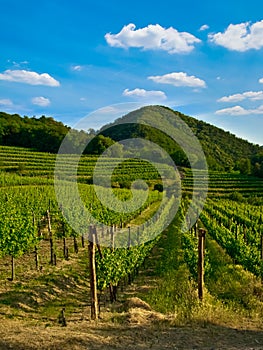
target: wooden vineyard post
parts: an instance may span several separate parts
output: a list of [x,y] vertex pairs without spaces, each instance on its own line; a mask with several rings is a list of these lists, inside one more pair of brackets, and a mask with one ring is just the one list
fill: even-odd
[[51,265],[54,265],[54,251],[53,236],[51,226],[51,224],[50,213],[48,209],[46,213],[47,214],[48,226],[49,237],[50,243],[50,261]]
[[204,279],[204,252],[205,238],[206,230],[202,228],[200,228],[198,232],[199,233],[198,236],[198,294],[199,300],[203,300]]
[[67,237],[63,236],[63,254],[65,259],[68,259],[67,251],[68,253],[68,251],[66,243],[66,238]]
[[62,221],[62,228],[63,244],[63,255],[65,259],[68,259],[68,255],[67,252],[68,252],[66,240],[66,236],[65,225],[64,221]]
[[39,269],[39,259],[38,252],[38,248],[39,247],[35,246],[35,252],[34,250],[35,260],[35,265],[37,272]]
[[127,246],[129,250],[131,246],[131,228],[132,227],[128,226],[128,237]]
[[111,241],[111,247],[112,251],[114,251],[114,247],[115,243],[114,238],[114,232],[113,227],[112,225],[110,229]]
[[[38,248],[36,244],[35,246],[34,254],[35,258],[35,265],[37,272],[39,268],[39,263]],[[33,211],[33,220],[32,222],[33,226],[34,231],[35,229],[35,215]]]
[[84,234],[82,234],[81,238],[82,248],[85,248],[85,243]]
[[103,259],[103,257],[99,242],[98,237],[97,230],[96,226],[94,226],[93,233],[93,237],[95,240],[96,247],[100,256],[101,259]]
[[[128,226],[128,238],[127,245],[127,249],[130,250],[131,244],[131,228],[132,227]],[[130,286],[132,282],[132,278],[131,273],[128,273],[128,283]]]
[[92,226],[90,226],[89,237],[89,261],[90,277],[90,281],[91,301],[91,319],[95,320],[98,319],[98,310],[99,312],[98,303],[97,289],[96,276],[95,253],[96,247],[95,242],[94,244],[95,240],[94,230]]
[[13,255],[11,257],[11,281],[14,281],[15,279],[15,259]]
[[76,236],[74,236],[73,239],[73,240],[74,251],[77,255],[79,250],[78,249],[78,244]]

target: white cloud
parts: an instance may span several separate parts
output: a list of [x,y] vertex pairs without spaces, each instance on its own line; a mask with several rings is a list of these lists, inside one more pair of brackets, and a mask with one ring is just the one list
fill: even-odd
[[157,83],[168,84],[174,85],[174,86],[178,87],[182,86],[193,87],[205,88],[206,86],[206,82],[194,76],[190,76],[188,75],[184,72],[174,72],[172,73],[166,74],[162,76],[149,76],[148,79],[152,80]]
[[9,99],[0,99],[0,106],[9,107],[13,106],[13,102]]
[[141,88],[137,88],[133,90],[125,89],[123,92],[123,96],[135,97],[148,98],[154,98],[161,99],[163,100],[167,98],[164,92],[162,91],[139,89]]
[[241,94],[233,94],[235,95],[225,96],[217,100],[219,102],[236,102],[244,100],[246,98]]
[[49,105],[50,105],[50,100],[47,98],[41,96],[37,97],[32,98],[32,100],[31,100],[34,105],[39,105],[37,106],[45,107]]
[[249,115],[250,114],[256,115],[263,114],[263,105],[262,105],[255,109],[246,109],[238,105],[236,106],[219,110],[215,111],[217,112],[215,113],[219,115],[226,114],[234,116]]
[[207,24],[205,24],[203,25],[199,28],[199,31],[204,31],[210,28],[209,27]]
[[7,81],[24,83],[32,85],[41,85],[54,86],[58,86],[61,84],[47,73],[39,74],[35,72],[24,70],[7,70],[2,73],[0,73],[0,80],[4,80]]
[[251,91],[247,91],[247,92],[235,94],[229,96],[225,96],[219,99],[218,98],[218,102],[238,102],[247,99],[254,101],[259,100],[263,100],[263,91],[259,91],[255,92]]
[[219,32],[215,34],[209,34],[209,40],[214,43],[218,45],[222,46],[230,50],[233,50],[243,52],[252,49],[260,50],[263,46],[263,20],[251,24],[250,22],[246,22],[238,24],[230,24],[224,32]]
[[76,66],[72,66],[71,69],[74,71],[81,71],[83,68],[83,66],[79,65],[74,65]]
[[187,32],[180,32],[172,27],[168,28],[164,28],[158,24],[154,25],[151,24],[146,27],[135,30],[136,26],[131,23],[122,28],[120,32],[117,34],[106,33],[105,38],[108,44],[113,47],[127,48],[131,47],[142,48],[145,50],[163,50],[169,52],[170,54],[181,53],[186,53],[191,52],[194,48],[194,44],[202,42],[197,38],[193,35]]
[[263,78],[260,78],[259,80],[260,81],[258,82],[263,84]]

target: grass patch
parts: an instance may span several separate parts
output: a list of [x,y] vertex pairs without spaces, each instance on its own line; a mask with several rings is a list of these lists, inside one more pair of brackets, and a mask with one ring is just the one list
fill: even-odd
[[147,292],[141,292],[137,295],[149,304],[156,311],[172,316],[174,324],[178,325],[195,324],[201,325],[204,327],[209,324],[230,324],[234,327],[249,321],[257,322],[260,326],[263,313],[263,289],[260,280],[250,273],[246,271],[240,266],[234,264],[232,260],[217,243],[208,237],[206,240],[206,256],[209,262],[209,269],[205,276],[205,291],[203,303],[199,301],[197,291],[197,283],[195,279],[191,274],[187,265],[184,260],[184,251],[181,245],[181,235],[177,226],[173,223],[166,231],[163,238],[159,242],[159,246],[154,248],[153,253],[151,258],[147,260],[145,275],[149,277],[148,269],[151,273],[151,288],[148,288]]
[[130,224],[131,226],[136,225],[141,225],[145,223],[148,220],[152,218],[159,208],[161,202],[159,201],[153,203],[139,215],[135,218],[136,219],[131,220]]
[[249,272],[244,270],[240,265],[235,265],[230,257],[225,252],[215,241],[208,237],[206,241],[207,249],[207,253],[209,257],[210,269],[207,278],[206,284],[209,292],[223,302],[224,304],[233,309],[250,317],[259,314],[263,314],[263,288],[260,279]]

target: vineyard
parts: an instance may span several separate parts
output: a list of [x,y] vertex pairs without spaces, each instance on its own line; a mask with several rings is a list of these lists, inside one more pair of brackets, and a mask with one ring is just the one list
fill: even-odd
[[[27,308],[38,319],[44,318],[49,323],[57,323],[57,316],[62,309],[62,324],[69,320],[74,323],[75,312],[85,312],[84,318],[98,318],[100,310],[123,299],[123,291],[142,277],[148,280],[147,270],[151,270],[156,279],[149,293],[140,295],[158,312],[179,314],[182,320],[200,317],[200,310],[211,302],[222,302],[222,306],[240,312],[247,317],[257,316],[257,322],[263,315],[263,289],[261,282],[263,275],[263,179],[237,173],[209,172],[209,177],[201,170],[195,172],[195,180],[190,169],[180,168],[176,185],[182,188],[182,198],[176,198],[177,191],[170,193],[162,188],[160,174],[149,162],[138,159],[129,159],[124,162],[120,159],[103,160],[103,170],[100,174],[102,181],[113,163],[115,168],[111,181],[114,196],[122,203],[131,205],[129,212],[111,209],[111,202],[106,208],[100,201],[101,197],[110,198],[111,189],[101,186],[96,191],[92,181],[93,172],[97,158],[93,156],[81,156],[76,179],[69,174],[64,199],[68,206],[58,202],[54,186],[55,155],[18,148],[0,146],[0,280],[2,284],[0,291],[0,307],[3,317],[24,316]],[[185,214],[189,209],[194,185],[197,192],[204,190],[207,180],[209,184],[207,199],[198,221],[189,231],[185,231]],[[199,240],[201,231],[206,233],[204,249],[202,299],[198,293],[200,273],[200,261]],[[79,195],[84,205],[79,207],[72,197],[70,184],[77,179]],[[139,178],[145,180],[148,186],[147,191],[144,186],[130,190],[131,183]],[[63,287],[59,293],[58,285],[63,283],[76,289],[77,300]],[[50,289],[53,297],[44,297],[40,289]],[[172,209],[178,205],[177,213],[170,224]],[[169,167],[160,163],[169,180]],[[139,201],[147,200],[139,208],[133,196]],[[25,297],[32,299],[27,305]],[[68,222],[74,222],[73,228]],[[70,156],[67,160],[70,166]]]

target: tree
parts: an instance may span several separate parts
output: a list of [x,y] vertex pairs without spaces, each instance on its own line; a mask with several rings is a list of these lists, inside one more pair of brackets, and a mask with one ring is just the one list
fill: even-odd
[[249,158],[241,158],[237,163],[237,168],[240,172],[242,174],[247,175],[251,174],[251,162]]
[[110,137],[106,137],[102,135],[98,135],[91,140],[86,149],[84,153],[90,154],[94,154],[99,155],[103,153],[106,149],[115,143]]

